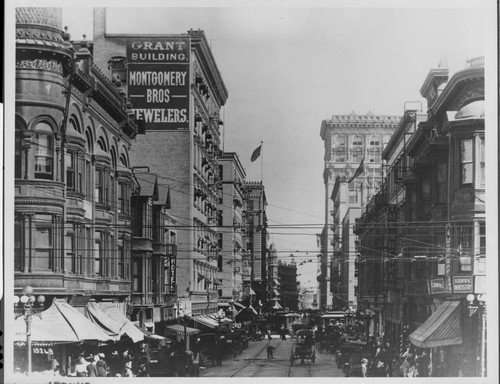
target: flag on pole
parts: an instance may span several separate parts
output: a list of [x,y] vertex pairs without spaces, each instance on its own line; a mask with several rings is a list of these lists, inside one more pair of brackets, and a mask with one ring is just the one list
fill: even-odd
[[349,180],[348,183],[352,182],[353,180],[364,172],[364,157],[361,161],[361,162],[354,174]]
[[261,150],[262,144],[254,150],[251,156],[251,162],[253,162],[258,159],[261,153]]

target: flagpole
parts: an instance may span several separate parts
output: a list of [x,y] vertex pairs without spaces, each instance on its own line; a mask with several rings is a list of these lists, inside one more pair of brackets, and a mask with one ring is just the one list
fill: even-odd
[[263,156],[264,158],[263,153],[263,141],[261,141],[261,181],[262,185],[264,184],[263,179]]

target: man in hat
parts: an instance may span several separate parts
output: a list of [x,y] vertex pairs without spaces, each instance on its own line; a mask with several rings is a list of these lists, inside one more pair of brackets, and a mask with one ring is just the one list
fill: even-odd
[[361,369],[362,377],[367,377],[367,373],[368,369],[367,368],[368,360],[366,358],[362,358],[361,361]]
[[99,377],[103,377],[107,376],[108,370],[108,366],[105,360],[105,356],[104,353],[99,353],[98,356],[99,356],[99,360],[96,363],[97,376]]
[[83,356],[82,354],[78,359],[74,369],[75,369],[75,375],[78,377],[86,377],[87,375],[87,367],[88,363]]
[[88,377],[95,377],[97,376],[96,361],[93,355],[90,355],[87,359],[87,360],[89,363],[86,368]]

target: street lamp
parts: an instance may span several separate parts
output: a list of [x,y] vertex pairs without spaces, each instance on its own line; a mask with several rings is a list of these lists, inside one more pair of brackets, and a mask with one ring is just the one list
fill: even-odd
[[469,294],[465,297],[469,303],[469,317],[473,316],[480,309],[481,319],[481,352],[480,350],[481,368],[480,366],[481,377],[485,377],[485,370],[486,338],[486,325],[487,317],[486,294],[479,294],[475,295],[473,294]]
[[191,317],[191,312],[186,309],[181,309],[179,310],[180,314],[180,318],[184,326],[184,337],[185,349],[186,351],[189,350],[189,341],[187,335],[187,324],[189,320]]
[[225,318],[225,313],[222,308],[217,312],[216,317],[218,320],[218,329],[220,333],[221,325],[221,319]]
[[[35,297],[33,294],[33,288],[30,286],[24,286],[22,297],[14,296],[14,305],[15,317],[16,319],[23,316],[26,323],[26,335],[27,357],[27,375],[31,375],[32,366],[31,359],[32,361],[31,350],[31,330],[32,316],[35,315],[42,319],[43,304],[46,298],[42,295]],[[41,307],[39,309],[35,307],[37,301]]]

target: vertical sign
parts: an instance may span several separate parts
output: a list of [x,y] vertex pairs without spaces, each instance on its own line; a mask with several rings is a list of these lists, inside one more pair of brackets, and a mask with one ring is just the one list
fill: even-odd
[[188,38],[176,37],[167,37],[163,38],[138,38],[127,42],[128,74],[127,72],[128,95],[132,105],[136,120],[144,121],[146,130],[189,130],[189,86],[190,44]]

